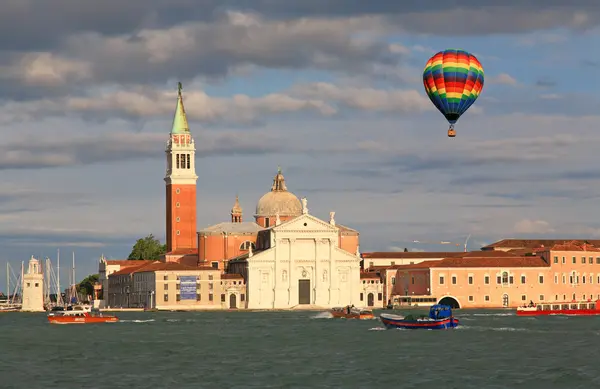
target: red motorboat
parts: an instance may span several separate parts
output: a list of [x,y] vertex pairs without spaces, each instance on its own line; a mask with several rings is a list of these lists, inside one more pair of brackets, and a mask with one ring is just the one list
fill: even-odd
[[104,315],[100,312],[88,306],[76,306],[71,310],[57,311],[53,311],[48,314],[48,321],[52,324],[84,324],[107,323],[112,323],[120,321],[116,316],[108,315]]
[[557,315],[579,315],[583,316],[590,315],[600,315],[600,300],[594,301],[588,301],[556,302],[552,303],[530,304],[527,306],[518,307],[516,312],[518,316],[534,316]]

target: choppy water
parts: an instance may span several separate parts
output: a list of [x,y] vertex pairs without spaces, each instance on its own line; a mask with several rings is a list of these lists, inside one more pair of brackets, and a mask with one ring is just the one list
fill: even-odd
[[310,312],[240,312],[120,313],[122,323],[76,326],[56,326],[47,324],[44,314],[0,313],[0,388],[62,388],[215,388],[432,388],[482,388],[568,389],[600,387],[600,317],[568,317],[522,318],[509,311],[455,311],[463,326],[455,330],[424,331],[420,330],[384,330],[378,320],[359,320],[329,319],[329,314]]

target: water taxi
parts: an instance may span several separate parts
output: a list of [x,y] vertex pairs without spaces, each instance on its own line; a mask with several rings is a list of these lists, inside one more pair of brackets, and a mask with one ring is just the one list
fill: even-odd
[[558,315],[580,315],[584,316],[589,315],[600,315],[600,299],[594,302],[590,300],[586,301],[559,302],[547,303],[542,303],[536,304],[532,302],[528,305],[518,307],[516,314],[519,316],[535,316]]
[[429,316],[422,315],[417,317],[413,315],[402,316],[398,315],[382,313],[379,318],[387,329],[441,329],[454,328],[458,326],[459,320],[453,317],[452,310],[450,306],[435,304],[430,307]]
[[345,307],[336,307],[331,309],[330,314],[335,318],[358,319],[363,320],[370,319],[374,319],[373,311],[365,309],[361,309],[351,306],[347,306]]
[[104,315],[98,310],[85,305],[77,305],[79,306],[74,306],[72,310],[66,310],[62,311],[58,310],[49,312],[47,317],[50,324],[84,324],[107,323],[112,323],[120,321],[116,316],[108,315]]

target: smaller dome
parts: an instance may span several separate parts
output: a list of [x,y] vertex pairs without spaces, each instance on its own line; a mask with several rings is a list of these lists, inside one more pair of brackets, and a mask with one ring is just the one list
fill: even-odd
[[279,168],[278,172],[273,181],[273,185],[271,191],[262,196],[258,202],[256,208],[256,212],[255,216],[272,217],[278,214],[282,217],[287,216],[298,216],[302,214],[302,205],[300,200],[292,193],[288,191],[285,184],[285,180]]

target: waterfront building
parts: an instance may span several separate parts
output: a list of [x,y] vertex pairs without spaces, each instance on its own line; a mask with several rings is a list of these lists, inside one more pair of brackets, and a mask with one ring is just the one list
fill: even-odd
[[28,264],[27,272],[23,275],[22,286],[22,311],[29,312],[44,312],[44,278],[40,264],[40,261],[36,259],[32,256]]
[[365,306],[372,309],[377,308],[384,308],[387,304],[387,298],[385,287],[385,277],[382,277],[379,273],[373,272],[360,272],[359,295],[360,306]]
[[[231,211],[231,218],[230,222],[224,222],[201,229],[198,233],[199,263],[207,264],[229,273],[227,264],[229,260],[248,253],[250,249],[257,251],[257,239],[260,232],[273,227],[278,223],[284,223],[302,216],[302,204],[300,199],[294,194],[288,190],[282,171],[278,169],[277,174],[274,176],[270,191],[261,197],[257,203],[253,221],[243,221],[243,210],[239,203],[239,199],[236,195],[235,203]],[[333,225],[338,233],[337,246],[353,255],[356,251],[359,243],[359,233],[354,229],[338,224],[333,220]]]
[[526,256],[498,256],[450,258],[407,265],[397,266],[392,296],[407,299],[430,299],[456,307],[467,308],[496,308],[501,307],[512,308],[531,302],[551,302],[581,300],[594,300],[600,297],[600,249],[581,241],[573,241],[535,249]]
[[333,211],[330,215],[330,221],[326,222],[309,214],[305,197],[302,201],[301,215],[282,222],[276,215],[274,224],[258,233],[255,252],[250,248],[249,252],[230,260],[228,264],[228,273],[240,273],[246,281],[248,294],[247,307],[253,309],[270,309],[316,307],[330,307],[351,304],[361,306],[359,285],[360,279],[360,254],[357,246],[355,254],[340,248],[340,230],[336,225]]
[[237,275],[228,275],[222,276],[220,270],[210,267],[192,267],[172,262],[153,261],[148,263],[127,267],[109,276],[108,299],[108,306],[112,308],[142,308],[164,310],[194,310],[238,308],[245,303],[245,291],[246,287],[241,276]]
[[104,308],[108,306],[109,276],[126,268],[133,267],[137,267],[143,264],[149,263],[153,261],[122,260],[109,260],[102,256],[99,261],[99,278],[98,276],[99,290],[96,292],[96,286],[94,292],[98,294],[99,299],[94,301],[94,306],[100,308]]

